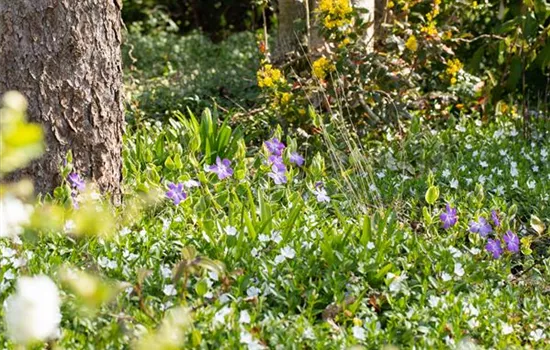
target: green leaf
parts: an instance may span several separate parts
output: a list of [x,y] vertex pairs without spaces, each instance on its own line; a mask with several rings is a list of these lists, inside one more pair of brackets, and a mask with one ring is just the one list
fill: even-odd
[[437,186],[433,186],[433,185],[429,187],[425,195],[425,199],[428,204],[432,205],[436,202],[439,197],[439,189]]
[[432,222],[433,221],[431,216],[429,212],[427,207],[423,207],[422,210],[424,220],[427,225],[430,225]]
[[534,215],[531,215],[530,224],[531,228],[539,235],[541,235],[544,233],[545,229],[545,225],[543,221],[541,219]]

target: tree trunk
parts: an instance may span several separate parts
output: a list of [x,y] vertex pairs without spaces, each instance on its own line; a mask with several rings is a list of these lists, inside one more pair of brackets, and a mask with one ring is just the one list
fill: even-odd
[[44,126],[47,154],[27,168],[15,174],[13,178],[28,176],[34,180],[36,192],[49,193],[60,181],[58,168],[67,152],[72,149],[75,168],[81,175],[96,182],[101,190],[112,193],[116,203],[120,195],[122,134],[124,120],[121,51],[121,0],[0,0],[0,95],[9,90],[18,90],[26,96],[29,102],[29,119],[40,123]]
[[[352,0],[352,4],[354,8],[359,9],[357,10],[362,11],[361,15],[361,19],[366,23],[370,22],[372,24],[368,28],[366,33],[362,39],[364,43],[371,50],[373,49],[375,30],[374,22],[375,20],[375,0]],[[367,10],[369,12],[363,12]]]
[[274,52],[273,59],[274,62],[279,63],[285,60],[286,55],[295,52],[302,54],[299,51],[301,34],[298,34],[296,30],[296,23],[298,20],[306,18],[305,8],[304,4],[296,0],[278,0],[278,23],[277,44]]

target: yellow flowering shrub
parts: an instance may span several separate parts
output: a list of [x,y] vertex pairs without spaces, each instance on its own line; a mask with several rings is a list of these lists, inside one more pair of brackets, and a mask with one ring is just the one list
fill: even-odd
[[312,65],[313,75],[319,79],[325,79],[328,73],[335,70],[335,66],[334,65],[330,60],[323,56],[316,60]]
[[417,50],[418,46],[417,40],[415,36],[413,35],[411,35],[406,42],[407,43],[405,45],[407,49],[414,52]]
[[282,74],[282,73],[279,69],[275,68],[270,64],[265,64],[257,73],[258,86],[261,88],[272,88],[278,86],[276,85],[284,84],[286,81]]
[[457,76],[459,72],[463,67],[463,66],[462,62],[458,59],[451,59],[447,61],[447,65],[446,72],[447,74],[450,78],[451,85],[454,85],[457,81]]
[[320,0],[318,8],[318,12],[322,20],[323,25],[328,29],[334,29],[343,27],[351,23],[351,18],[352,8],[350,4],[349,0]]

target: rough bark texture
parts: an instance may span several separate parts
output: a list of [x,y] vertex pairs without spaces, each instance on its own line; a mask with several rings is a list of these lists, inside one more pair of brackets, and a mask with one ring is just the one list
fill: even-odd
[[60,181],[58,169],[67,151],[72,150],[75,170],[98,184],[101,190],[113,193],[116,202],[120,192],[122,135],[124,119],[122,98],[121,25],[121,0],[0,0],[0,94],[9,90],[18,90],[26,96],[29,102],[29,118],[42,124],[45,132],[46,154],[27,168],[15,174],[15,178],[29,175],[34,181],[36,191],[42,193],[51,191]]
[[274,62],[279,62],[284,61],[286,55],[292,52],[296,52],[299,54],[300,43],[299,39],[301,35],[296,32],[296,21],[305,19],[305,8],[304,4],[296,0],[278,0],[278,24],[277,43],[273,57]]

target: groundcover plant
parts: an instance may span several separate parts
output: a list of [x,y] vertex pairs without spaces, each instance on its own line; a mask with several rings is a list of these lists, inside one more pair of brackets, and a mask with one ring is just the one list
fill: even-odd
[[[539,63],[544,66],[550,9],[540,1],[524,1],[521,15],[487,31],[493,21],[507,19],[516,8],[501,10],[497,2],[386,1],[385,39],[365,47],[364,30],[368,21],[346,0],[321,0],[309,19],[314,26],[295,21],[310,33],[318,28],[324,47],[277,63],[266,48],[275,45],[267,25],[256,33],[238,33],[217,44],[196,31],[182,36],[162,22],[169,15],[155,11],[147,21],[128,24],[124,47],[127,122],[122,151],[122,199],[119,204],[79,170],[76,153],[68,152],[59,166],[60,184],[52,193],[36,196],[28,179],[13,181],[9,174],[23,168],[48,150],[42,127],[27,118],[27,99],[14,91],[3,94],[0,106],[0,317],[0,347],[8,349],[402,349],[550,349],[550,116],[542,98],[535,105],[528,92],[515,86]],[[266,16],[269,2],[258,1],[253,9]],[[494,41],[478,45],[478,38]]]

